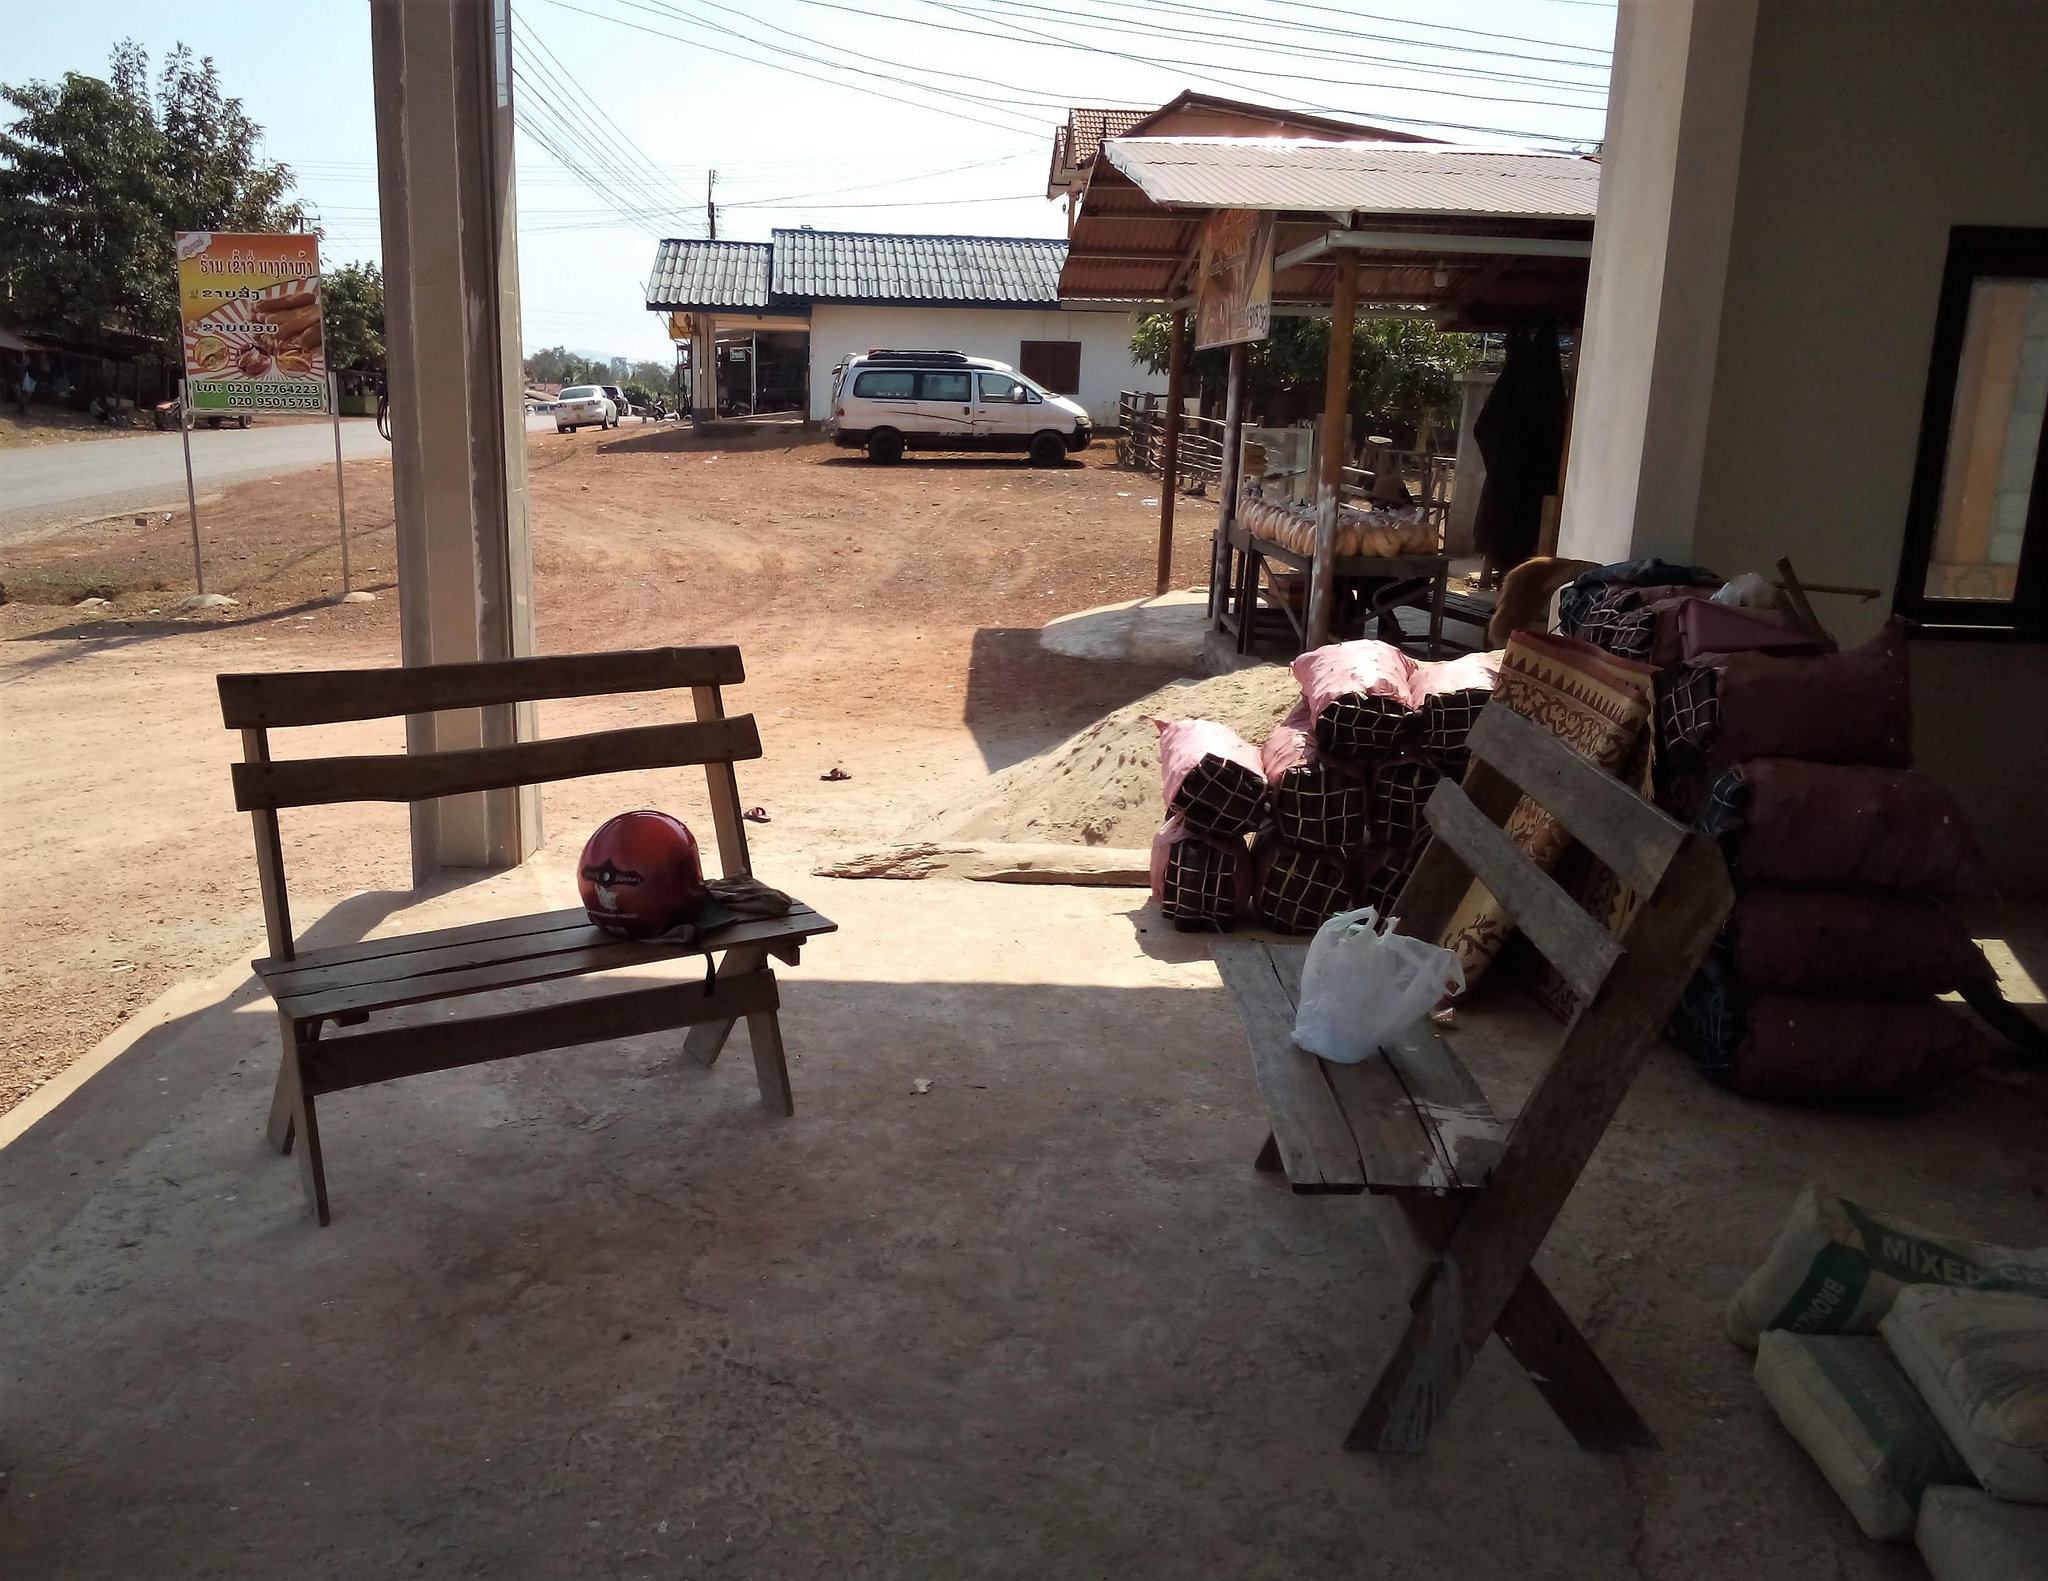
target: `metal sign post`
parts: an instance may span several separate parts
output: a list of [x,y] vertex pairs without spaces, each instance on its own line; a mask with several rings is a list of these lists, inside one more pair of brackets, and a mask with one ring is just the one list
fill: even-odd
[[333,426],[342,571],[344,590],[339,602],[356,603],[374,601],[376,595],[367,591],[359,593],[353,590],[349,536],[347,524],[338,381],[336,374],[331,369],[327,375],[329,404]]
[[202,598],[206,595],[190,441],[191,409],[190,405],[189,382],[181,377],[180,388],[179,415],[190,516],[196,595]]

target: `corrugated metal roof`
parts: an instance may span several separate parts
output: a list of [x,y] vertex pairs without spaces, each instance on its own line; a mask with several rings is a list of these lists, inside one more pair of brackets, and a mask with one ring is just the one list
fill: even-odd
[[659,243],[656,262],[647,286],[646,305],[650,310],[686,310],[694,308],[763,308],[769,306],[773,247],[767,243],[666,239]]
[[958,236],[916,236],[778,229],[774,233],[771,289],[777,297],[877,302],[992,303],[1053,307],[1059,301],[1058,280],[1068,247],[1063,240]]
[[1203,137],[1112,138],[1102,146],[1110,162],[1157,204],[1283,211],[1431,215],[1487,215],[1533,219],[1589,219],[1596,213],[1600,170],[1598,162],[1580,156],[1418,145],[1269,138]]

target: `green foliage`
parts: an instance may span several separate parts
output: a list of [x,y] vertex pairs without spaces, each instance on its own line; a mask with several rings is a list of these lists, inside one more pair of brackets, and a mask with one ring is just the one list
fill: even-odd
[[560,346],[535,351],[525,358],[526,379],[531,383],[563,385],[578,384],[614,384],[620,386],[636,404],[645,404],[648,396],[671,391],[674,381],[673,366],[656,360],[631,361],[621,357],[603,361],[580,356]]
[[288,197],[295,183],[289,167],[255,158],[261,129],[246,116],[240,100],[224,95],[215,65],[181,44],[165,58],[152,88],[147,54],[131,41],[114,49],[107,79],[69,72],[61,81],[0,86],[0,99],[21,113],[0,135],[0,297],[12,318],[86,337],[107,328],[151,336],[174,348],[178,336],[174,232],[180,230],[281,231],[305,228],[304,209]]
[[375,262],[328,270],[323,274],[322,287],[326,350],[330,367],[340,370],[382,370],[386,356],[384,283],[380,268]]
[[[1405,445],[1417,443],[1429,430],[1455,426],[1459,396],[1456,379],[1476,358],[1475,337],[1442,331],[1423,319],[1365,316],[1354,327],[1349,406],[1355,419]],[[1252,419],[1285,425],[1321,411],[1329,348],[1328,319],[1276,315],[1269,339],[1246,347],[1246,398]],[[1141,316],[1130,343],[1133,359],[1157,373],[1164,373],[1169,361],[1171,320],[1165,313]],[[1188,360],[1190,386],[1221,400],[1227,376],[1228,351],[1216,349],[1191,354]]]

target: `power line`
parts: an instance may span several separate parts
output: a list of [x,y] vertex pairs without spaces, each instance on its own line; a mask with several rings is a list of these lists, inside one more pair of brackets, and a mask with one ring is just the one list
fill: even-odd
[[[1499,41],[1526,43],[1607,55],[1612,52],[1599,46],[1574,44],[1567,41],[1498,32],[1375,13],[1356,12],[1348,8],[1313,3],[1309,0],[1266,0],[1267,4],[1288,9],[1342,17],[1351,22],[1370,21]],[[1128,0],[1128,3],[1156,5],[1166,9],[1205,12],[1223,19],[1242,23],[1245,19],[1242,14],[1177,3],[1173,0]],[[1600,4],[1611,9],[1610,0],[1583,0],[1583,4]],[[1472,53],[1498,53],[1474,48]],[[1426,40],[1412,40],[1419,44],[1428,44]],[[1290,26],[1303,26],[1289,21]],[[1326,29],[1335,32],[1348,30]]]
[[616,133],[650,178],[652,190],[660,193],[665,187],[670,198],[679,200],[682,196],[656,164],[611,115],[601,102],[589,93],[548,45],[544,38],[528,23],[519,23],[518,32],[544,55],[571,89]]

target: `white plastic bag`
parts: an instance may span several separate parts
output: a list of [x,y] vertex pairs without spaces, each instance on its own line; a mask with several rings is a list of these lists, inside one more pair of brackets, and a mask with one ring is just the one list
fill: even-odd
[[1304,966],[1293,1040],[1299,1047],[1336,1063],[1356,1063],[1409,1029],[1444,998],[1464,990],[1464,970],[1453,953],[1410,937],[1388,933],[1373,907],[1336,915],[1322,925],[1310,945]]

